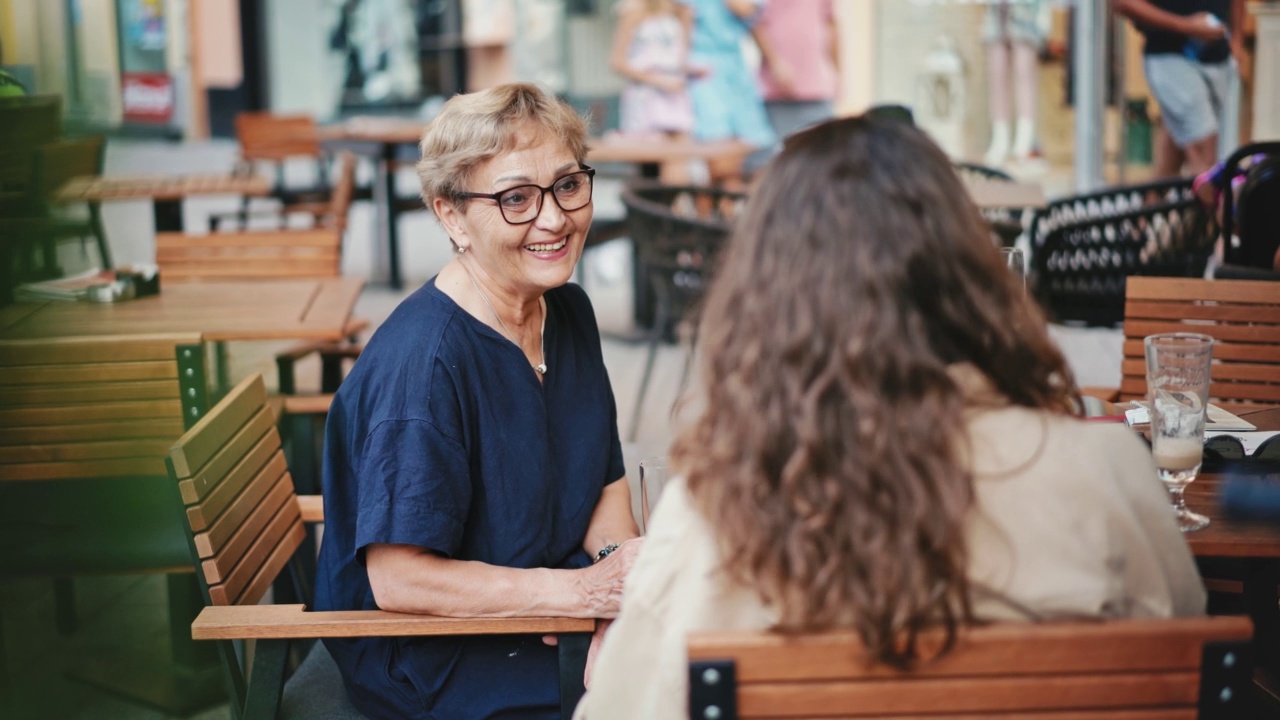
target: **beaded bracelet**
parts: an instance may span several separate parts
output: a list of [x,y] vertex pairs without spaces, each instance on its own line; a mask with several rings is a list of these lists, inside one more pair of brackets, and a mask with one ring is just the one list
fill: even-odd
[[614,551],[618,549],[618,544],[613,543],[607,545],[596,553],[593,563],[598,563]]

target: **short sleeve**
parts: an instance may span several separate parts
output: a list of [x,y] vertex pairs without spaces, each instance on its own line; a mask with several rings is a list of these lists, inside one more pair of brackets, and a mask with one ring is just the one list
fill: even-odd
[[421,547],[452,558],[462,545],[464,525],[471,499],[470,473],[465,450],[459,442],[443,433],[429,421],[417,419],[384,422],[373,429],[365,441],[360,466],[356,468],[356,481],[360,485],[355,548],[363,563],[363,549],[371,544],[400,544]]

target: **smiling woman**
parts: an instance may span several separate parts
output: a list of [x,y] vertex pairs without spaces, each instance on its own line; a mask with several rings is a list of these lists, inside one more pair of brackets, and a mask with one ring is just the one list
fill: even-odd
[[[425,132],[419,169],[423,195],[453,242],[455,257],[443,270],[403,302],[373,337],[333,402],[326,431],[324,478],[326,526],[316,590],[318,609],[378,609],[467,617],[555,616],[609,618],[617,613],[623,581],[639,546],[616,428],[616,408],[604,365],[593,311],[582,289],[568,284],[592,220],[592,169],[584,166],[586,125],[571,108],[535,86],[517,83],[451,99]],[[557,717],[560,705],[556,651],[533,636],[489,636],[464,638],[327,640],[355,706],[370,718],[485,717]],[[619,548],[591,564],[602,548],[616,544]]]

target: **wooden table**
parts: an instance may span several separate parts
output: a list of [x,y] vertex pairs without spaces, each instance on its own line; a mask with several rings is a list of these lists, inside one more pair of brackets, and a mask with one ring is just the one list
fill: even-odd
[[249,340],[339,340],[364,283],[363,279],[346,277],[335,278],[185,283],[165,283],[162,275],[160,294],[116,303],[96,303],[81,301],[52,301],[16,304],[0,309],[0,339],[22,339],[195,331],[210,341]]
[[[416,161],[420,142],[427,122],[411,118],[378,117],[354,117],[344,122],[322,127],[319,134],[328,147],[345,149],[375,160],[375,174],[372,196],[375,207],[377,246],[380,250],[379,262],[385,255],[387,280],[394,290],[404,287],[400,268],[397,220],[404,204],[397,201],[394,189],[394,172],[398,162]],[[655,142],[647,138],[630,138],[620,135],[589,140],[588,163],[621,163],[638,165],[642,176],[657,178],[661,164],[697,159],[708,160],[745,155],[750,149],[734,142]]]
[[[1209,516],[1211,522],[1206,528],[1183,535],[1197,558],[1229,558],[1239,562],[1244,571],[1243,586],[1246,606],[1255,626],[1255,644],[1259,664],[1271,668],[1273,672],[1280,669],[1280,609],[1277,605],[1277,587],[1280,582],[1280,526],[1265,523],[1230,520],[1224,517],[1219,500],[1219,493],[1227,477],[1220,473],[1202,473],[1185,490],[1185,499],[1191,510]],[[1256,425],[1259,431],[1280,430],[1280,408],[1271,407],[1249,411],[1235,410],[1236,414]],[[1268,477],[1280,479],[1280,467]]]
[[55,199],[62,202],[135,200],[150,199],[153,203],[156,232],[183,232],[181,202],[185,197],[197,195],[226,194],[265,196],[271,192],[271,184],[268,178],[254,175],[202,174],[178,176],[112,176],[72,178],[55,193]]

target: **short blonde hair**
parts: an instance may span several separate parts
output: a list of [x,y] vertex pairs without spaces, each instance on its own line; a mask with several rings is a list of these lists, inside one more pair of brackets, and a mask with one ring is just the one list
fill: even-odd
[[536,85],[527,83],[512,83],[477,92],[455,96],[445,103],[439,115],[428,125],[420,144],[421,158],[417,165],[424,203],[431,208],[434,199],[443,198],[456,204],[460,202],[474,168],[496,156],[516,149],[524,143],[554,139],[563,144],[580,164],[585,160],[587,149],[587,123],[570,105]]

